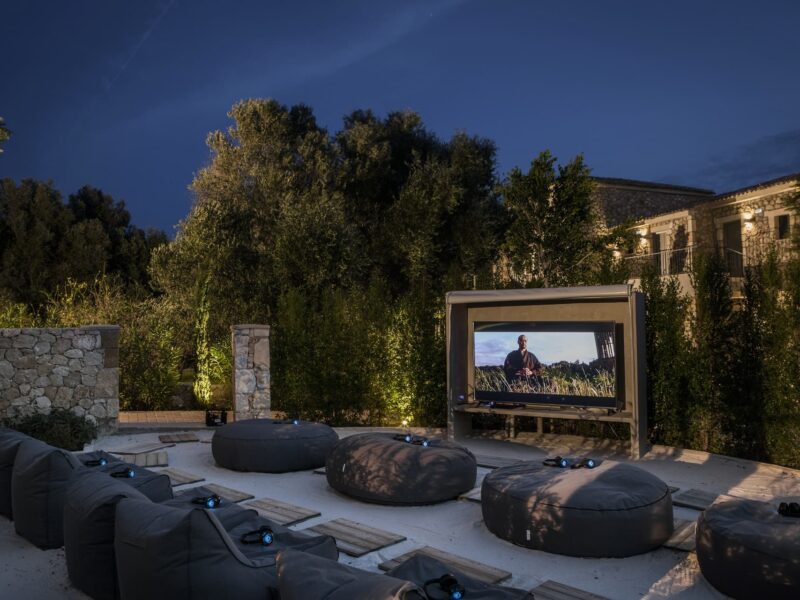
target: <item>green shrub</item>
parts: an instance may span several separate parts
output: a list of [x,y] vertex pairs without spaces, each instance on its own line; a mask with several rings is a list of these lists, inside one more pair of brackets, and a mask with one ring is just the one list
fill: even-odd
[[53,446],[72,451],[83,450],[84,446],[97,437],[97,427],[93,422],[84,417],[77,416],[68,409],[58,408],[53,410],[48,414],[33,414],[8,423],[10,427]]

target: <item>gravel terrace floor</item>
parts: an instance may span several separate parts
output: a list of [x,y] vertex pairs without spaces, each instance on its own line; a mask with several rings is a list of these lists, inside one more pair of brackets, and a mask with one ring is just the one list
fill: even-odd
[[[714,590],[700,575],[695,554],[664,548],[626,559],[585,559],[568,557],[517,547],[494,536],[483,526],[480,505],[463,499],[425,507],[391,507],[362,503],[334,492],[327,484],[325,476],[308,471],[284,474],[238,473],[215,466],[210,444],[201,442],[180,443],[167,449],[170,466],[205,478],[204,482],[176,487],[176,492],[211,482],[253,494],[256,499],[268,497],[322,512],[320,517],[295,525],[298,530],[340,517],[407,536],[407,540],[356,559],[342,553],[339,560],[378,573],[377,564],[418,547],[427,545],[512,572],[512,578],[504,584],[529,590],[550,579],[613,599],[674,598],[689,600],[725,597]],[[771,501],[787,497],[800,497],[800,471],[699,452],[657,447],[636,463],[673,486]],[[39,599],[87,598],[68,581],[63,549],[42,552],[14,533],[13,523],[0,518],[0,599]],[[489,439],[470,439],[464,444],[477,454],[499,457],[539,460],[548,455],[591,456],[628,460],[606,449],[584,447],[569,438],[538,440],[537,445]],[[98,439],[89,449],[113,450],[140,443],[156,442],[163,429],[144,433],[122,433]],[[675,506],[675,518],[696,519],[699,512]],[[214,429],[191,428],[201,440],[210,441]],[[375,429],[359,428],[338,428],[339,437]],[[427,436],[434,432],[414,428],[413,432]],[[478,468],[478,483],[489,470]]]

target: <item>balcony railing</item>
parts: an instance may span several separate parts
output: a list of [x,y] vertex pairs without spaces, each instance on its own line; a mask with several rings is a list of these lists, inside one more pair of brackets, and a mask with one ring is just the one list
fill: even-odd
[[675,275],[683,273],[688,273],[691,268],[693,253],[693,246],[686,246],[688,247],[664,250],[654,253],[632,255],[625,257],[631,273],[631,278],[640,278],[646,267],[652,265],[660,275]]
[[660,275],[667,276],[691,272],[693,256],[698,252],[712,253],[717,252],[724,261],[731,277],[743,277],[746,267],[757,263],[764,259],[768,252],[775,252],[780,263],[786,260],[795,252],[791,240],[777,240],[768,245],[748,245],[747,250],[728,248],[720,248],[713,250],[706,246],[688,246],[684,248],[670,249],[654,253],[632,255],[625,257],[630,270],[630,278],[640,278],[646,266],[652,265]]

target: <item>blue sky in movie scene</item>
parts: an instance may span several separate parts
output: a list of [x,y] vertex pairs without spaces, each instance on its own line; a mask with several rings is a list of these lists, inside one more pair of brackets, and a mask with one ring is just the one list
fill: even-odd
[[307,103],[330,134],[341,128],[343,116],[358,108],[371,108],[381,116],[392,110],[414,109],[437,135],[447,140],[459,129],[497,142],[499,173],[527,164],[544,147],[563,159],[583,152],[595,175],[668,182],[725,191],[800,170],[800,79],[796,75],[800,3],[790,0],[699,2],[684,0],[661,2],[575,0],[563,2],[427,0],[261,1],[222,2],[177,0],[50,2],[36,0],[4,3],[0,111],[13,135],[0,162],[0,176],[52,180],[57,188],[70,193],[87,183],[125,201],[138,227],[158,227],[168,232],[189,211],[191,177],[209,158],[204,139],[210,130],[228,128],[227,110],[242,98],[271,97],[285,104]]
[[502,365],[508,353],[518,349],[518,337],[524,334],[527,338],[527,350],[533,354],[544,365],[562,361],[588,363],[598,358],[596,345],[593,332],[475,332],[475,366],[489,366]]

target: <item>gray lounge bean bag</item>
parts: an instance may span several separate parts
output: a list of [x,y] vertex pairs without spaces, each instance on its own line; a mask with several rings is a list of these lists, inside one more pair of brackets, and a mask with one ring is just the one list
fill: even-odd
[[[124,498],[117,504],[115,526],[115,549],[121,597],[126,600],[160,598],[196,600],[202,598],[246,598],[277,599],[276,554],[283,549],[292,548],[336,560],[338,556],[334,538],[328,536],[307,536],[297,533],[261,517],[254,511],[231,505],[223,509],[212,509],[175,507]],[[269,526],[275,534],[271,545],[241,543],[241,535],[257,530],[263,526]]]
[[408,443],[390,433],[365,433],[350,436],[339,441],[331,452],[326,463],[326,474],[329,485],[337,491],[363,501],[394,505],[426,505],[453,499],[475,486],[477,471],[476,460],[470,451],[458,444],[439,440],[431,440],[428,447],[415,443]]
[[372,573],[325,558],[293,550],[284,550],[278,554],[277,561],[278,582],[281,600],[356,600],[360,599],[379,600],[424,600],[426,596],[420,587],[408,581],[377,573]]
[[[73,585],[96,600],[106,599],[111,600],[120,598],[114,549],[116,505],[122,498],[131,498],[146,502],[151,499],[136,488],[143,478],[119,479],[110,477],[101,470],[79,470],[72,478],[65,493],[64,516],[64,546],[69,577]],[[164,505],[192,508],[194,497],[208,497],[212,493],[206,487],[188,489],[173,499],[171,492],[168,499],[164,500]],[[234,504],[226,504],[223,509],[240,512],[245,510]]]
[[330,427],[324,424],[299,421],[295,424],[292,420],[253,419],[240,421],[225,425],[215,431],[212,441],[212,453],[218,465],[232,470],[258,472],[279,473],[312,469],[323,466],[329,452],[338,439],[336,432]]
[[721,497],[702,513],[698,521],[696,537],[697,557],[702,574],[717,590],[734,598],[745,599],[795,600],[800,597],[800,518],[786,517],[777,513],[778,502],[768,503],[729,497]]
[[636,466],[612,461],[604,461],[594,469],[562,469],[529,462],[494,470],[483,479],[481,508],[485,524],[492,533],[515,544],[548,552],[581,557],[625,557],[650,551],[662,545],[671,535],[674,527],[671,496],[667,485],[655,476]]
[[13,467],[19,445],[26,439],[31,439],[30,437],[15,430],[4,428],[0,428],[0,514],[10,519],[14,518],[13,517],[11,495],[11,483]]
[[473,578],[454,568],[433,558],[422,555],[417,555],[410,558],[393,569],[387,572],[387,575],[402,580],[410,581],[423,588],[431,598],[448,598],[447,594],[438,583],[442,576],[448,574],[454,576],[457,581],[464,589],[464,600],[533,600],[533,595],[528,591],[489,583]]
[[12,473],[11,492],[15,529],[18,534],[42,549],[57,548],[63,546],[63,504],[64,494],[68,481],[76,470],[85,468],[74,455],[67,451],[53,447],[39,440],[27,439],[22,442],[18,449]]
[[137,479],[116,479],[99,470],[86,469],[75,474],[66,488],[64,507],[64,544],[68,574],[73,585],[93,598],[111,600],[118,597],[115,557],[113,549],[115,508],[121,498],[134,498],[144,501],[148,500],[133,484]]

